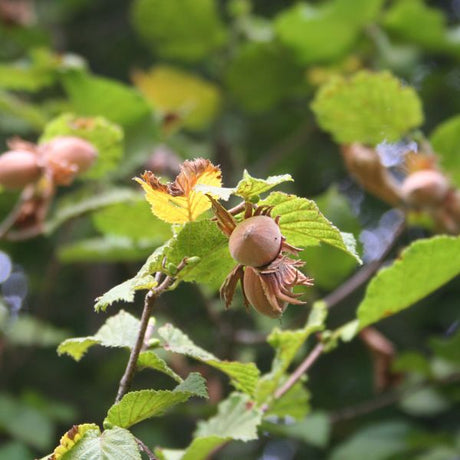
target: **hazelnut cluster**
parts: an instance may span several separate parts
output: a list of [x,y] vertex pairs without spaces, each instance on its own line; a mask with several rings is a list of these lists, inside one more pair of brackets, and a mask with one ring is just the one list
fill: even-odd
[[254,208],[251,204],[246,203],[244,218],[239,224],[231,214],[215,200],[210,197],[216,217],[217,224],[223,233],[229,237],[229,252],[238,263],[225,280],[220,289],[221,296],[229,308],[232,301],[237,284],[241,282],[244,302],[247,307],[251,305],[260,313],[273,318],[280,317],[289,303],[294,304],[305,304],[297,298],[302,294],[295,294],[292,289],[298,285],[312,286],[312,280],[304,275],[298,268],[304,265],[302,261],[290,258],[285,253],[297,256],[300,250],[287,243],[279,228],[279,217],[274,218],[270,216],[272,208],[264,206]]

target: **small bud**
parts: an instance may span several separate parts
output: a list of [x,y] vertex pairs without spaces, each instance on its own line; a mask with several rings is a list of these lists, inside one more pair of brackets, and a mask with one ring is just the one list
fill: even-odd
[[438,205],[444,200],[448,193],[449,189],[449,184],[446,178],[439,171],[433,170],[421,170],[413,173],[406,177],[401,187],[401,192],[404,202],[409,205],[417,208],[430,207],[434,207]]
[[270,302],[264,289],[262,283],[260,276],[254,268],[248,266],[245,269],[243,282],[244,288],[244,292],[250,304],[260,313],[272,318],[279,318],[287,306],[287,302],[276,299],[279,310],[275,310],[273,306]]
[[69,185],[74,180],[76,176],[88,170],[94,162],[97,156],[97,152],[93,145],[87,141],[78,137],[66,136],[57,137],[48,143],[41,146],[44,155],[53,173],[54,181],[59,185]]
[[0,156],[0,185],[7,189],[20,189],[37,180],[40,176],[41,170],[38,164],[37,157],[34,153],[26,151],[17,150],[13,150],[7,152]]
[[191,256],[193,257],[188,257],[186,260],[186,265],[189,266],[195,265],[200,262],[201,258],[198,256]]
[[280,229],[276,222],[271,217],[259,215],[244,220],[238,224],[231,234],[229,240],[229,249],[232,256],[238,263],[248,266],[257,267],[261,267],[266,265],[273,261],[279,254],[281,250],[282,241],[282,237]]

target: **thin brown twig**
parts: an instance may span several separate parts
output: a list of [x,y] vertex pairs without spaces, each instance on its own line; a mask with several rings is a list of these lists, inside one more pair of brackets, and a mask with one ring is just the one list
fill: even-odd
[[158,460],[158,456],[157,458],[154,453],[150,450],[146,444],[138,438],[136,436],[135,438],[136,442],[138,445],[141,451],[142,451],[148,456],[149,460]]
[[324,349],[324,345],[322,343],[318,343],[306,357],[293,373],[290,376],[283,385],[276,390],[274,394],[274,398],[277,399],[281,398],[302,376],[316,361],[322,353]]
[[[145,336],[155,301],[156,301],[157,297],[170,288],[171,286],[176,280],[175,276],[166,275],[161,283],[149,290],[145,297],[143,310],[138,334],[135,345],[131,350],[130,356],[124,373],[120,381],[118,390],[115,402],[119,402],[129,389],[131,385],[136,369],[139,355],[145,343]],[[184,258],[177,267],[176,275],[187,265],[187,258]],[[155,279],[158,281],[160,277],[157,272]]]

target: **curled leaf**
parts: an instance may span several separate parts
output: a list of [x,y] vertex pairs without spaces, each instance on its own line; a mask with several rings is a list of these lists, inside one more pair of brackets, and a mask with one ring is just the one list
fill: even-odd
[[208,160],[199,158],[191,161],[187,160],[181,165],[181,170],[174,182],[163,184],[152,172],[146,171],[140,178],[134,178],[142,187],[146,194],[146,199],[150,204],[154,215],[163,220],[170,223],[183,223],[196,220],[200,215],[211,207],[209,199],[202,193],[194,189],[196,185],[203,185],[215,187],[220,187],[222,183],[220,167],[215,166]]

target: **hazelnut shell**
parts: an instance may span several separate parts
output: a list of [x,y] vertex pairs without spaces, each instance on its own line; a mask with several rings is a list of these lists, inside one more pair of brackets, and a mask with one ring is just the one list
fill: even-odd
[[280,310],[278,311],[273,308],[268,299],[265,293],[262,283],[259,273],[253,267],[245,267],[243,282],[245,296],[249,302],[259,313],[272,318],[279,318],[288,304],[277,299],[278,305]]
[[41,170],[38,164],[37,157],[34,153],[20,150],[13,150],[5,153],[0,156],[0,185],[7,189],[20,189],[37,180],[40,176]]
[[255,216],[244,220],[236,226],[229,238],[229,249],[232,256],[237,262],[243,265],[255,267],[261,267],[266,265],[273,261],[280,253],[282,242],[282,237],[280,229],[278,225],[271,217],[265,216]]
[[449,184],[445,176],[438,171],[434,170],[421,170],[413,173],[406,177],[401,187],[401,194],[405,203],[411,206],[418,207],[431,207],[439,205],[447,196],[449,189]]

